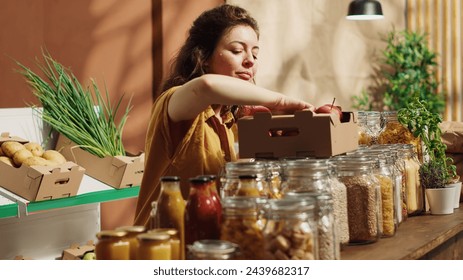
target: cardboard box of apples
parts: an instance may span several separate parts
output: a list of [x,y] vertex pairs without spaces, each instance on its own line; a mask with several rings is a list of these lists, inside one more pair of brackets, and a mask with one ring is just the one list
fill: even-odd
[[253,116],[245,117],[238,121],[238,133],[239,153],[241,158],[273,158],[296,157],[306,157],[327,158],[358,149],[358,129],[356,112],[345,112],[339,107],[329,103],[318,108],[313,112],[308,110],[298,111],[291,115],[273,115],[267,112],[257,113]]
[[10,136],[8,131],[0,134],[0,186],[30,201],[36,201],[75,196],[85,173],[85,169],[73,162],[68,161],[57,150],[44,150],[38,143],[34,143],[18,137]]

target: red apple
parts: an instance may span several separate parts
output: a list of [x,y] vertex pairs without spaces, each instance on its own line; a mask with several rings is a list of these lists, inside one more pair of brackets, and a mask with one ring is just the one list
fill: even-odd
[[318,107],[315,111],[315,113],[326,113],[330,114],[332,113],[336,114],[339,118],[341,121],[342,117],[342,110],[340,106],[335,106],[331,104],[325,104],[325,105]]

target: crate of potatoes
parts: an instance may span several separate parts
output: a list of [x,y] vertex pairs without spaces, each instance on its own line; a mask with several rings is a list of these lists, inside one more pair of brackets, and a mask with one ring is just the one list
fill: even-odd
[[55,150],[44,150],[40,144],[28,141],[18,137],[10,136],[8,131],[0,134],[0,186],[30,201],[38,201],[75,196],[85,173],[85,169],[73,162],[67,161],[62,154]]

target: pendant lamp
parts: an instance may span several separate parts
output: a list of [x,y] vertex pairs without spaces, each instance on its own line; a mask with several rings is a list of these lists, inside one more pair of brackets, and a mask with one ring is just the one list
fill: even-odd
[[375,20],[384,18],[381,5],[379,1],[373,0],[353,0],[349,5],[348,10],[348,14],[346,18],[350,20]]

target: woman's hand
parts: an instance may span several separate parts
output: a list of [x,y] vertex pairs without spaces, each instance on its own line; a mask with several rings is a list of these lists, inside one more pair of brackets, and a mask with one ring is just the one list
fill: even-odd
[[236,119],[239,119],[246,116],[253,116],[255,113],[260,112],[270,112],[272,111],[268,108],[264,106],[256,105],[245,105],[241,106],[238,106],[237,110],[234,113],[234,115]]

